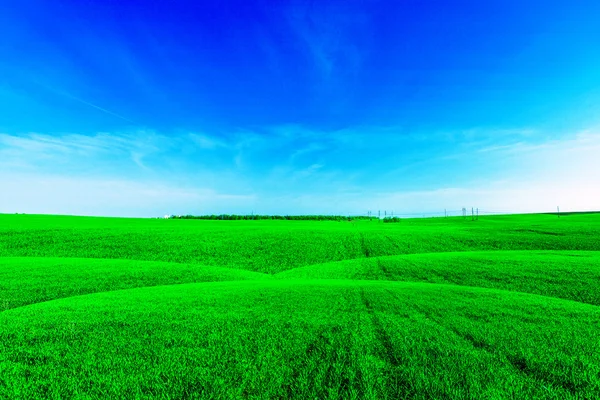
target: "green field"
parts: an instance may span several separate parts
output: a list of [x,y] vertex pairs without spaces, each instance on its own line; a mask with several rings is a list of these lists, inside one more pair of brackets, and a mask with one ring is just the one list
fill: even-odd
[[591,214],[485,216],[476,221],[459,217],[403,220],[389,225],[375,221],[225,221],[103,218],[30,215],[0,215],[0,399],[96,399],[100,398],[223,399],[404,399],[600,399],[600,214]]

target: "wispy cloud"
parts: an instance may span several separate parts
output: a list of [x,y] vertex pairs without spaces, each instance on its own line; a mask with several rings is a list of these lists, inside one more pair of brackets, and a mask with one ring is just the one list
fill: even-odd
[[137,133],[117,135],[105,133],[101,133],[91,136],[76,134],[67,134],[60,136],[32,133],[21,135],[10,135],[0,133],[0,153],[3,157],[3,161],[19,159],[34,166],[46,165],[49,160],[57,160],[75,163],[86,159],[98,161],[110,156],[110,158],[121,158],[126,157],[140,165],[143,158],[147,155],[161,151],[161,145],[165,146],[165,138],[150,132],[135,132]]
[[230,146],[227,143],[221,139],[211,136],[203,134],[194,133],[190,133],[189,138],[199,147],[203,149],[215,149],[221,147],[226,148]]
[[543,141],[529,142],[519,141],[504,145],[490,146],[479,149],[479,152],[494,152],[508,154],[522,154],[543,151],[551,151],[555,152],[559,151],[563,153],[582,150],[596,150],[600,149],[600,131],[586,130],[575,134],[560,138],[555,138]]
[[134,125],[140,126],[140,124],[115,112],[108,109],[92,103],[56,87],[47,84],[42,82],[36,78],[31,78],[31,81],[39,86],[56,94],[60,95],[83,104],[107,114],[125,121],[130,123]]
[[[557,138],[543,140],[543,135],[506,135],[507,139],[494,146],[487,140],[493,133],[482,133],[463,143],[443,134],[432,134],[429,140],[421,134],[409,134],[395,128],[367,127],[332,131],[313,130],[297,125],[284,125],[255,131],[239,130],[224,136],[193,132],[171,136],[151,131],[87,135],[69,134],[54,136],[34,133],[19,135],[0,134],[0,170],[3,181],[13,181],[15,205],[22,199],[18,193],[32,194],[30,190],[15,183],[27,179],[57,201],[79,187],[99,196],[89,204],[130,204],[114,191],[136,198],[144,197],[145,208],[150,209],[152,203],[180,204],[182,209],[230,212],[244,212],[255,203],[266,212],[347,212],[381,208],[417,212],[472,205],[511,211],[534,211],[536,205],[544,210],[556,203],[567,208],[594,208],[600,186],[600,135],[595,129]],[[469,145],[480,138],[480,148]],[[169,203],[167,192],[174,193],[173,202]],[[82,204],[86,202],[81,196],[75,196]],[[49,187],[42,182],[55,182]],[[128,185],[132,188],[129,192],[123,188]],[[73,201],[64,201],[74,207]]]
[[346,77],[354,75],[360,67],[361,61],[361,56],[354,42],[356,36],[350,33],[365,22],[365,14],[351,8],[350,4],[342,3],[337,4],[313,1],[296,1],[290,5],[287,17],[290,27],[304,45],[307,52],[321,79],[327,81],[337,76],[342,75]]
[[65,92],[54,90],[55,92],[74,100],[105,113],[121,119],[125,121],[135,125],[139,125],[138,123],[132,120],[114,112],[107,109],[94,104],[77,97]]
[[328,150],[325,144],[312,142],[307,144],[307,145],[296,150],[290,155],[289,160],[291,163],[298,159],[304,156],[310,155],[321,151]]
[[38,213],[84,215],[110,215],[140,217],[154,217],[166,214],[186,214],[192,212],[212,212],[217,209],[224,213],[229,208],[242,208],[255,200],[255,195],[220,192],[210,188],[192,187],[183,187],[164,182],[145,181],[141,182],[129,179],[109,178],[83,178],[59,176],[48,174],[17,174],[0,172],[0,176],[6,195],[0,198],[0,213]]

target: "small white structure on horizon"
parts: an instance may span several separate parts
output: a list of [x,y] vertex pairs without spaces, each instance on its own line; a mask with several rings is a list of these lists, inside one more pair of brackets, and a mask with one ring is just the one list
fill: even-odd
[[164,219],[169,219],[171,216],[172,215],[164,215]]

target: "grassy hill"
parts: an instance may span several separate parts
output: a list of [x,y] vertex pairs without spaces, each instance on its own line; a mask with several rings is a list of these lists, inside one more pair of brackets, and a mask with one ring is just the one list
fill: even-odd
[[396,399],[401,398],[550,398],[600,398],[600,214],[482,216],[477,222],[457,217],[403,220],[399,223],[310,221],[222,221],[100,218],[30,215],[0,215],[0,398],[280,398]]

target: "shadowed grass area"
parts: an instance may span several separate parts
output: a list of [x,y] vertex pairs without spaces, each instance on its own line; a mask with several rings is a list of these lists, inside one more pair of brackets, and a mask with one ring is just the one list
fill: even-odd
[[272,278],[269,275],[248,271],[198,265],[130,260],[98,259],[18,257],[0,258],[0,311],[25,305],[78,295],[139,287],[185,283],[238,280],[258,280]]
[[291,280],[287,281],[250,281],[189,284],[117,291],[63,299],[24,307],[0,313],[0,397],[73,397],[82,392],[91,397],[166,398],[351,398],[514,398],[594,398],[600,395],[600,307],[575,302],[496,290],[432,284],[399,282]]
[[600,252],[580,251],[496,251],[487,252],[434,253],[368,258],[313,265],[281,272],[274,276],[279,279],[343,279],[366,280],[418,281],[492,288],[537,294],[567,299],[596,305],[600,305]]

